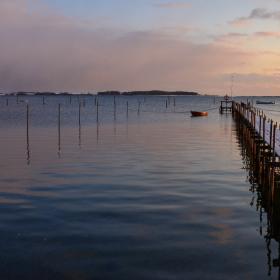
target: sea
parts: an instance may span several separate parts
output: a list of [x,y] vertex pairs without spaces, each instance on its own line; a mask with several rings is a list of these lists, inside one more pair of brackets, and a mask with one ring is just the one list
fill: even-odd
[[[252,176],[236,124],[231,114],[220,114],[218,110],[222,97],[206,96],[104,96],[75,95],[65,96],[0,96],[0,279],[52,279],[88,280],[105,279],[122,280],[239,279],[279,279],[279,243],[270,233],[271,223],[261,197]],[[280,97],[233,97],[238,101],[275,100],[275,105],[256,105],[276,121],[280,121]],[[208,117],[191,118],[190,110],[210,112]]]

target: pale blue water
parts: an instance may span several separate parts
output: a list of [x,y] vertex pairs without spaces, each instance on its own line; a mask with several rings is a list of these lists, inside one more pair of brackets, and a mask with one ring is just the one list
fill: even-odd
[[[248,180],[248,173],[243,162],[235,124],[230,115],[220,115],[214,108],[218,106],[213,97],[176,97],[176,107],[171,97],[166,109],[166,97],[116,97],[117,108],[114,120],[113,97],[99,97],[99,121],[97,125],[94,97],[84,97],[86,105],[81,107],[81,128],[78,122],[78,98],[73,96],[70,104],[69,97],[47,97],[43,106],[41,97],[20,97],[18,105],[15,97],[9,97],[9,106],[6,106],[6,97],[0,97],[0,155],[0,218],[0,273],[1,279],[278,279],[278,267],[272,267],[272,260],[278,258],[278,243],[274,240],[267,246],[265,212],[261,224],[259,211],[256,207],[257,193],[252,193],[252,187]],[[210,109],[208,118],[191,118],[189,110],[203,110]],[[26,104],[28,100],[30,112],[29,144],[26,137]],[[59,146],[58,131],[58,103],[61,103],[61,137]],[[129,114],[126,116],[126,101],[129,101]],[[140,101],[140,113],[137,108]]]

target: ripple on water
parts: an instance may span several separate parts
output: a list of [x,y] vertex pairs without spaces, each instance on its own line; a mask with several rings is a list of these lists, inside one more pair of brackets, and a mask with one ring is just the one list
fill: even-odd
[[[125,111],[120,111],[127,97],[118,98],[118,112],[116,122],[113,117],[112,98],[100,99],[100,124],[96,124],[96,112],[91,97],[85,97],[88,103],[82,110],[81,129],[78,128],[77,109],[77,99],[70,105],[68,99],[59,99],[63,105],[60,147],[58,147],[57,114],[57,99],[48,96],[43,110],[40,99],[33,98],[29,102],[32,109],[30,124],[30,141],[27,147],[24,123],[24,107],[14,105],[7,108],[0,101],[0,126],[6,133],[0,139],[0,152],[2,159],[0,171],[0,247],[0,274],[3,279],[189,279],[267,279],[267,260],[264,236],[259,235],[259,213],[250,204],[252,198],[241,159],[235,128],[230,117],[219,116],[213,109],[208,118],[194,119],[185,114],[177,114],[172,111],[188,111],[193,108],[204,109],[213,106],[213,97],[176,97],[177,108],[165,108],[166,97],[147,97],[144,103],[143,97],[130,97],[131,109],[127,120]],[[138,100],[142,101],[142,113],[137,114]]]

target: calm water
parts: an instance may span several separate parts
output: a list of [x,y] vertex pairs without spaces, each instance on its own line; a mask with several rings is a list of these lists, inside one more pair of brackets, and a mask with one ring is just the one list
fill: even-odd
[[[116,110],[114,114],[113,97],[99,98],[99,123],[93,97],[82,97],[80,127],[78,97],[47,97],[43,106],[41,97],[21,97],[17,102],[15,97],[10,97],[8,107],[5,97],[0,97],[0,155],[0,218],[0,273],[1,279],[208,279],[278,279],[278,268],[272,266],[273,261],[278,259],[278,242],[267,238],[266,215],[256,202],[257,194],[250,183],[235,125],[230,115],[219,115],[213,97],[176,97],[176,103],[171,97],[166,107],[166,97],[116,97]],[[189,113],[191,109],[203,110],[213,108],[208,118],[191,118]],[[26,131],[26,105],[28,101],[30,111],[29,130],[28,138]],[[61,129],[59,138],[58,125],[58,103],[61,103]],[[128,117],[125,110],[127,100],[129,104]],[[280,113],[274,112],[273,117],[279,117]],[[277,111],[277,103],[273,108]]]

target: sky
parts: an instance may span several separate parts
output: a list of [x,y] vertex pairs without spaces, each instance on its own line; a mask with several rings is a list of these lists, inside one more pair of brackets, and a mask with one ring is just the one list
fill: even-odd
[[280,0],[123,0],[0,0],[0,92],[23,91],[50,91],[95,92],[105,90],[177,90],[196,91],[202,94],[215,94],[224,95],[229,93],[233,80],[233,95],[280,95]]

